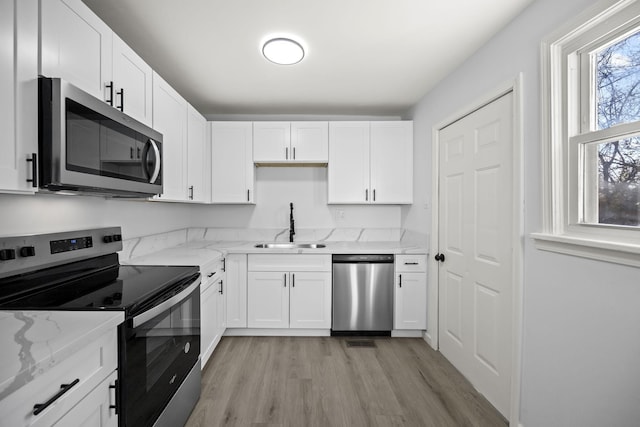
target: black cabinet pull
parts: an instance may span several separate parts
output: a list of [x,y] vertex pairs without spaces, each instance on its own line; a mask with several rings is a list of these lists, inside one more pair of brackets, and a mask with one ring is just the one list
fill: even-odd
[[296,149],[297,148],[293,147],[293,160],[297,159],[296,158]]
[[289,151],[288,147],[285,147],[285,160],[288,160],[288,149]]
[[247,189],[247,202],[251,201],[250,200],[250,191],[251,190]]
[[212,273],[207,274],[208,279],[209,278],[213,276],[214,274],[215,276],[215,272],[210,272]]
[[223,261],[222,271],[225,272],[226,272],[226,258],[223,258],[222,262]]
[[130,147],[130,159],[134,159],[134,148],[132,147]]
[[404,265],[417,265],[420,263],[416,262],[405,262]]
[[137,158],[140,159],[141,155],[141,151],[140,147],[137,147]]
[[373,200],[375,203],[376,199],[376,191],[377,190],[373,189]]
[[116,107],[118,109],[123,112],[124,110],[124,88],[121,88],[121,90],[117,92],[117,95],[119,95],[121,100],[120,105]]
[[365,201],[368,201],[368,189],[366,189],[365,192]]
[[291,286],[294,287],[295,287],[295,274],[292,274]]
[[30,182],[31,182],[33,188],[37,187],[37,183],[38,179],[37,178],[38,174],[37,153],[32,153],[32,157],[26,159],[27,162],[31,162],[32,174],[32,178],[25,181]]
[[284,276],[284,287],[286,287],[286,277],[287,277],[286,273],[282,276]]
[[401,289],[402,285],[402,276],[403,275],[399,274],[399,286]]
[[120,394],[119,393],[118,380],[115,380],[115,384],[113,385],[109,385],[109,388],[115,390],[114,395],[114,402],[115,404],[109,406],[110,409],[114,409],[116,415],[120,414],[119,413],[119,398]]
[[109,83],[104,86],[109,89],[109,99],[105,100],[110,106],[113,106],[113,81],[110,81]]
[[189,199],[192,200],[193,200],[194,196],[194,187],[193,185],[189,187]]
[[34,406],[33,415],[38,415],[57,400],[74,386],[79,383],[79,379],[75,379],[74,381],[69,384],[61,384],[61,390],[52,397],[46,402],[42,404],[35,404]]
[[220,280],[219,285],[220,285],[219,292],[222,296],[223,292],[223,280]]

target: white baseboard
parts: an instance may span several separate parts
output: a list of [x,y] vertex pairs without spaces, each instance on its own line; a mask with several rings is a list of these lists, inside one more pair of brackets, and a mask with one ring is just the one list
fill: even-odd
[[429,332],[425,332],[423,337],[426,342],[435,350],[437,351],[438,350],[436,346],[434,345],[434,341],[431,335]]
[[424,331],[418,330],[392,330],[391,333],[391,337],[406,338],[418,338],[422,337],[422,332]]

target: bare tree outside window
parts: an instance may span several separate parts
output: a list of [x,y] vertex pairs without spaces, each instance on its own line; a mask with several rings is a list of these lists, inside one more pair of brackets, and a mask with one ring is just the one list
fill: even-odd
[[[640,121],[640,33],[636,33],[596,53],[597,117],[597,129],[606,129],[618,124]],[[599,202],[599,223],[632,226],[640,226],[640,137],[634,136],[615,141],[598,144],[598,160],[599,182],[598,196]]]

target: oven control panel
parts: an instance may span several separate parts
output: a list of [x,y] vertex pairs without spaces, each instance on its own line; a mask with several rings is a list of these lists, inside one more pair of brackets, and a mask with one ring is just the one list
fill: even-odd
[[68,239],[54,240],[50,241],[50,248],[51,254],[89,248],[93,247],[93,239],[90,235],[85,237],[70,238]]
[[35,270],[64,262],[68,262],[96,256],[104,255],[122,250],[122,233],[120,227],[107,227],[95,229],[35,235],[0,237],[0,278]]

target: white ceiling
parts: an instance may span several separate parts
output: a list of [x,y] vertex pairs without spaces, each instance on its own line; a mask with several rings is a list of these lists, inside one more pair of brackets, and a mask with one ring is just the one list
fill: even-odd
[[[312,114],[399,115],[415,104],[426,92],[481,46],[533,0],[182,0],[82,0],[93,10],[164,78],[203,114]],[[308,47],[307,55],[301,63],[291,66],[280,66],[270,63],[261,56],[260,43],[268,34],[296,34]]]

